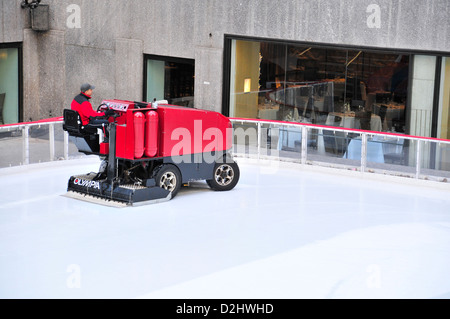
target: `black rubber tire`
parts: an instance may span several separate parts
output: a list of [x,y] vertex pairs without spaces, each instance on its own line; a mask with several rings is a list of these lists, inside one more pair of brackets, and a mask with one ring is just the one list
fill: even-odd
[[232,161],[228,161],[224,163],[216,163],[214,167],[213,175],[212,179],[206,181],[210,188],[216,191],[227,191],[233,189],[237,184],[239,180],[240,176],[240,171],[238,166],[236,162]]
[[172,199],[176,196],[181,187],[182,183],[182,177],[180,172],[178,168],[174,165],[169,164],[165,164],[158,167],[154,170],[154,177],[156,185],[162,188],[169,190],[172,194]]

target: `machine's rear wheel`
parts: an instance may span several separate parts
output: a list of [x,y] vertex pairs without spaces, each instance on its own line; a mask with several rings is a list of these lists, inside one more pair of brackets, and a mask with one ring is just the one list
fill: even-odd
[[154,170],[156,175],[155,178],[156,185],[171,192],[172,194],[172,199],[176,196],[181,186],[182,181],[181,174],[179,170],[176,166],[168,164],[169,165],[162,165]]
[[230,163],[216,163],[214,169],[213,175],[213,179],[207,180],[207,184],[208,184],[210,188],[216,191],[227,191],[232,189],[235,187],[239,180],[240,175],[240,171],[238,166],[234,161]]

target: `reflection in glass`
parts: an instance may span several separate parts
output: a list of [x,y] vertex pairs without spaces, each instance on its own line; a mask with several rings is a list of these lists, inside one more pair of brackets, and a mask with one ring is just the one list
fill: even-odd
[[173,61],[169,58],[161,57],[157,59],[147,59],[146,68],[147,66],[147,84],[146,93],[147,101],[158,100],[167,100],[169,104],[191,107],[194,107],[194,74],[195,68],[193,60],[183,59],[177,59]]
[[[318,124],[354,129],[406,133],[406,123],[405,108],[407,96],[409,63],[409,56],[358,50],[349,50],[333,48],[320,48],[264,42],[233,40],[232,44],[230,102],[230,115],[234,117],[254,118]],[[245,79],[250,79],[252,86],[250,92],[245,92],[244,87]]]

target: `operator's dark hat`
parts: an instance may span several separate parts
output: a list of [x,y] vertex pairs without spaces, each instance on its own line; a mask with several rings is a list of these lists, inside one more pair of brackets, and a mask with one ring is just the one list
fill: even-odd
[[95,86],[92,85],[88,83],[83,83],[85,84],[82,84],[80,88],[81,92],[86,92],[87,90],[92,89],[92,90],[95,89]]

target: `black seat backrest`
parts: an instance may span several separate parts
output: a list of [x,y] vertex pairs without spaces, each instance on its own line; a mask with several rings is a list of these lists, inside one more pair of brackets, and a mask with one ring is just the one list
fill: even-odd
[[371,121],[371,117],[372,113],[371,111],[360,111],[355,113],[355,117],[360,120],[360,128],[363,130],[369,130],[371,129],[370,125]]
[[70,133],[75,133],[80,134],[81,132],[81,119],[77,111],[72,110],[68,109],[64,109],[63,114],[64,121],[63,124],[63,128],[64,130],[69,132]]

